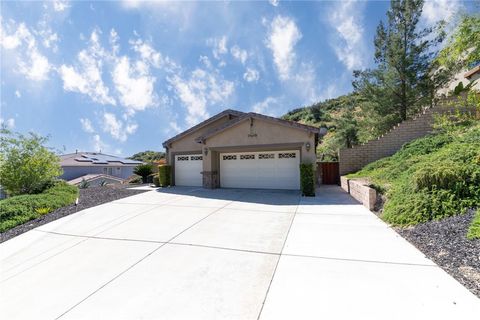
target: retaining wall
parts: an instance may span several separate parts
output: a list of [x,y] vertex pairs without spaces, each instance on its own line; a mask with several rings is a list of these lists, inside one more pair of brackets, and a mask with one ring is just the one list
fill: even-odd
[[370,210],[374,209],[377,198],[377,193],[375,189],[369,187],[365,182],[361,180],[349,179],[343,176],[341,178],[341,187],[347,192],[354,198],[361,203]]
[[[339,166],[340,176],[360,170],[366,165],[377,160],[393,155],[396,152],[405,144],[411,141],[425,136],[433,131],[434,115],[441,114],[458,112],[475,114],[476,110],[470,107],[458,108],[453,108],[449,106],[450,101],[446,99],[442,105],[431,108],[425,110],[414,118],[403,121],[394,127],[389,131],[377,139],[369,141],[364,144],[342,149],[339,152]],[[452,97],[450,100],[457,99]]]

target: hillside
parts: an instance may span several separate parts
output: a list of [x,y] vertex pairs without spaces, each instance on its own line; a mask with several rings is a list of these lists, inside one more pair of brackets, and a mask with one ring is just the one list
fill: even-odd
[[324,161],[334,161],[338,160],[338,149],[363,142],[371,138],[370,134],[367,129],[368,126],[362,118],[359,106],[361,102],[358,94],[352,93],[346,95],[316,103],[310,106],[294,109],[281,117],[286,120],[296,121],[304,124],[328,128],[327,134],[322,138],[322,142],[317,149],[317,156]]
[[305,124],[314,126],[331,128],[335,126],[334,120],[340,116],[345,111],[353,107],[358,102],[358,95],[351,93],[352,94],[343,95],[336,98],[330,99],[307,106],[295,109],[282,116],[282,119],[299,122]]
[[382,218],[386,221],[395,225],[412,225],[432,220],[438,220],[446,217],[464,213],[469,209],[480,206],[480,122],[476,120],[469,120],[459,125],[445,125],[435,134],[418,139],[406,145],[393,156],[379,160],[368,165],[360,171],[348,176],[354,178],[365,178],[369,180],[373,187],[385,195],[387,199],[383,209]]

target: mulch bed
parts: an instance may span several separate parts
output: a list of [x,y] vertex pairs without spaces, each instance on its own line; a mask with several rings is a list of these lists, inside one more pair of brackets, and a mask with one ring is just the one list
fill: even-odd
[[127,189],[127,187],[135,187],[132,185],[111,185],[107,186],[92,187],[79,190],[79,202],[77,206],[73,204],[56,210],[38,218],[17,226],[0,234],[0,243],[1,243],[32,229],[50,222],[79,211],[85,209],[105,203],[145,192],[145,190],[135,190]]
[[468,240],[466,236],[468,228],[474,216],[474,211],[472,210],[465,214],[451,217],[438,221],[432,221],[424,223],[408,228],[397,228],[396,231],[413,244],[429,258],[437,264],[473,293],[480,298],[480,240]]

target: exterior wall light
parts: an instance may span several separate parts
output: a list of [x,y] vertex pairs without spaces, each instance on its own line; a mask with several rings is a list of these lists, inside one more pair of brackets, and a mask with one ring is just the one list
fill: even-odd
[[208,148],[206,147],[204,147],[203,151],[205,156],[209,155],[208,154]]
[[307,152],[310,151],[311,146],[310,142],[306,142],[305,147]]

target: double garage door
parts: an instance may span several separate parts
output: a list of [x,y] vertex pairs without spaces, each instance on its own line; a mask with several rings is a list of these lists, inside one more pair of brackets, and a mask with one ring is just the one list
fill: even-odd
[[250,152],[234,153],[220,153],[220,183],[221,187],[232,188],[248,188],[271,189],[292,189],[296,190],[300,188],[299,166],[300,160],[299,150],[290,150],[288,151]]
[[[270,189],[287,189],[298,190],[300,187],[299,166],[300,162],[300,155],[298,150],[288,150],[286,151],[246,152],[234,153],[220,153],[220,186],[226,188],[247,188]],[[175,155],[175,184],[179,186],[202,186],[202,177],[201,173],[203,156],[199,154],[191,155]]]

